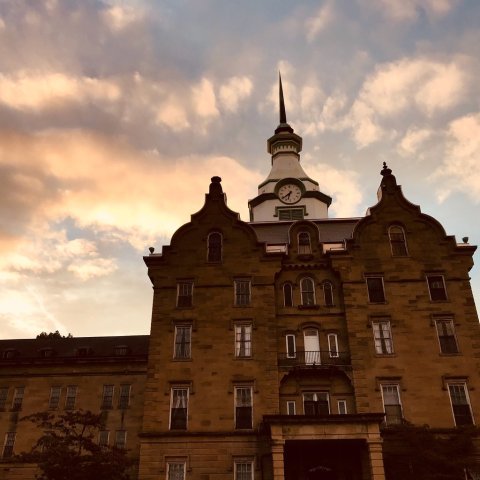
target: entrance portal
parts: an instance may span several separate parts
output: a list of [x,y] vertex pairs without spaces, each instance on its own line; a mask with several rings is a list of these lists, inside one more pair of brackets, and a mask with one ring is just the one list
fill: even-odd
[[362,456],[366,447],[365,442],[358,440],[298,440],[293,441],[286,441],[284,453],[285,480],[362,480]]

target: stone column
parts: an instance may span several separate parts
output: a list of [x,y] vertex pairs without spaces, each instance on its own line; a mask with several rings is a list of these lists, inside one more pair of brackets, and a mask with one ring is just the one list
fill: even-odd
[[273,480],[284,480],[285,475],[284,470],[284,442],[277,441],[271,445],[273,465]]
[[382,439],[374,440],[367,441],[369,461],[370,464],[371,480],[385,480],[385,475],[384,470],[382,448]]

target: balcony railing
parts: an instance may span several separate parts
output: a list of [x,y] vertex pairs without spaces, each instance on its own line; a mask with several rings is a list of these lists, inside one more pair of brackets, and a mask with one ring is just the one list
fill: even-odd
[[304,366],[308,367],[329,366],[349,366],[351,363],[349,354],[347,352],[319,351],[303,351],[297,350],[296,352],[286,353],[280,353],[278,356],[278,362],[280,367],[299,367]]

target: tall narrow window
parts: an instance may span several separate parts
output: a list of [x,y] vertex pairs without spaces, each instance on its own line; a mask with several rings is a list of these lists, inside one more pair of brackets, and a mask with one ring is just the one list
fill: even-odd
[[252,391],[252,387],[235,387],[235,429],[251,429],[253,420],[253,408]]
[[376,321],[372,322],[372,326],[374,338],[375,350],[376,354],[386,355],[394,353],[393,349],[393,345],[391,332],[390,321],[386,320],[384,321]]
[[328,392],[309,392],[303,394],[304,412],[305,415],[327,415],[330,413],[329,400],[329,396]]
[[286,402],[287,408],[287,414],[290,415],[296,415],[296,402],[294,401],[288,401]]
[[239,324],[235,326],[235,357],[250,357],[252,353],[252,324]]
[[115,447],[119,449],[125,449],[126,445],[126,440],[127,432],[124,430],[117,430],[115,436]]
[[14,395],[12,405],[12,410],[17,411],[21,410],[23,402],[24,396],[24,392],[25,388],[23,387],[16,387],[14,391]]
[[60,399],[62,387],[60,386],[53,386],[50,391],[49,406],[50,409],[57,409],[60,401]]
[[381,385],[382,393],[385,415],[385,423],[388,425],[401,424],[403,420],[402,406],[400,401],[399,386],[396,384],[391,384],[387,385]]
[[208,235],[207,260],[209,262],[221,262],[222,258],[222,234],[218,232],[213,232]]
[[447,296],[446,291],[444,279],[443,275],[427,275],[427,282],[429,290],[431,301],[443,301],[447,300]]
[[181,325],[175,327],[175,343],[174,358],[182,360],[191,358],[191,333],[192,329],[191,325]]
[[250,305],[251,299],[251,281],[248,279],[236,279],[234,283],[235,295],[235,306],[246,306]]
[[67,388],[65,402],[65,410],[73,410],[75,407],[76,400],[77,394],[77,386],[75,385],[74,385],[67,386]]
[[177,307],[191,307],[193,304],[193,282],[181,282],[177,283]]
[[284,305],[286,307],[292,307],[293,305],[293,292],[292,285],[289,283],[285,283],[283,287]]
[[234,480],[253,480],[253,461],[248,461],[241,460],[235,461],[234,476]]
[[130,403],[131,385],[129,384],[123,384],[121,385],[120,386],[120,393],[119,397],[118,406],[121,409],[126,409],[128,408]]
[[176,387],[171,389],[171,399],[170,422],[170,430],[187,430],[188,407],[189,391],[188,387]]
[[379,276],[367,276],[366,279],[367,288],[368,292],[369,302],[374,303],[385,303],[385,295],[384,288],[383,277]]
[[306,277],[300,281],[301,296],[302,306],[310,306],[315,305],[315,297],[314,282],[312,278]]
[[185,480],[186,464],[185,462],[168,462],[167,465],[167,480]]
[[7,432],[5,436],[3,452],[3,458],[9,458],[13,456],[16,433],[17,432]]
[[318,330],[315,328],[306,328],[303,333],[304,335],[304,345],[305,365],[317,365],[321,364],[321,353],[320,349],[319,340]]
[[113,408],[113,407],[114,385],[104,385],[103,388],[102,401],[101,405],[101,409],[109,409]]
[[311,245],[310,236],[308,232],[300,232],[298,235],[298,253],[301,254],[311,254]]
[[388,231],[389,235],[392,256],[407,256],[408,254],[405,234],[404,229],[400,226],[396,225],[390,227]]
[[474,424],[468,393],[466,388],[466,384],[463,382],[461,383],[453,383],[448,385],[449,393],[456,427],[457,426],[470,425]]
[[99,433],[99,438],[98,443],[100,447],[104,447],[108,446],[109,442],[109,436],[110,432],[107,430],[101,430]]
[[8,395],[8,391],[9,391],[8,387],[0,387],[0,411],[4,410],[6,405]]
[[338,400],[337,402],[338,414],[347,414],[347,404],[346,400]]
[[457,340],[456,341],[453,319],[445,319],[436,319],[436,328],[438,336],[440,347],[441,353],[448,354],[453,354],[458,353],[458,349]]
[[334,306],[333,292],[333,288],[332,283],[327,281],[323,283],[323,287],[324,297],[325,306],[329,307]]
[[338,339],[337,334],[331,333],[327,335],[329,353],[329,357],[334,358],[335,358],[339,357],[338,346]]
[[296,356],[296,346],[295,335],[293,334],[287,334],[286,337],[286,350],[287,358],[295,358]]

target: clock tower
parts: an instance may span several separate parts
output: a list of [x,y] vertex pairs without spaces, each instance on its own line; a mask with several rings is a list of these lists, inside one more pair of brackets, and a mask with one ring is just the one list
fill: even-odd
[[320,192],[318,183],[307,175],[300,164],[300,152],[302,148],[302,138],[294,132],[293,128],[287,123],[281,78],[279,75],[279,104],[280,122],[273,136],[267,140],[267,148],[272,157],[272,168],[267,178],[258,186],[258,196],[249,201],[250,221],[255,222],[310,219],[320,219],[328,217],[328,207],[331,203],[332,198]]

